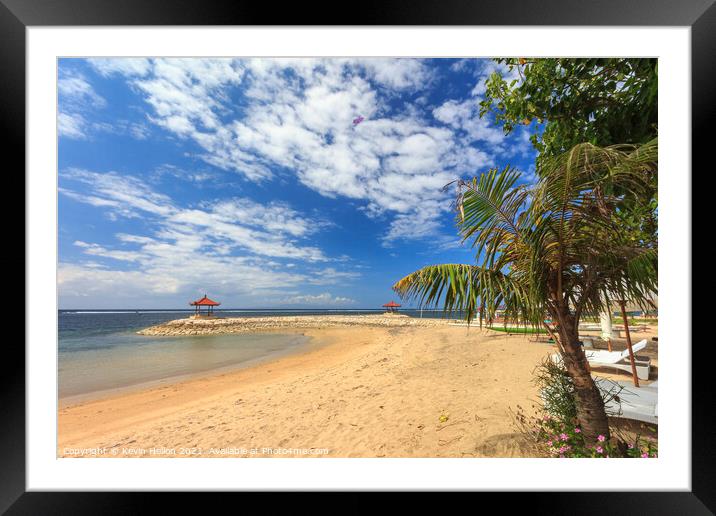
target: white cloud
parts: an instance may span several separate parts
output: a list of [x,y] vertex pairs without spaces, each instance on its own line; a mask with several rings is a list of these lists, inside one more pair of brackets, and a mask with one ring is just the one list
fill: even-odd
[[60,103],[67,107],[68,104],[77,109],[88,107],[103,108],[106,104],[105,99],[96,93],[84,76],[77,74],[61,74],[58,80],[58,91],[60,99]]
[[307,282],[313,285],[327,285],[348,284],[360,278],[361,274],[355,271],[339,271],[332,267],[328,267],[323,269],[313,270],[310,278],[308,278]]
[[520,177],[521,181],[522,181],[528,184],[536,184],[539,178],[536,172],[536,168],[534,164],[529,166],[527,171],[523,173]]
[[116,73],[129,76],[142,76],[147,74],[150,68],[150,63],[149,59],[143,58],[92,58],[87,61],[103,76],[110,76]]
[[149,294],[169,294],[178,292],[178,284],[172,275],[162,275],[150,274],[145,271],[106,269],[95,264],[83,264],[59,263],[57,272],[59,294],[61,298],[81,298],[85,297],[99,299],[110,296],[113,301],[127,297],[136,297]]
[[[531,133],[526,126],[518,126],[509,136],[505,135],[503,130],[493,125],[487,116],[479,117],[479,104],[486,90],[485,81],[494,73],[499,73],[509,83],[523,80],[516,66],[511,71],[508,66],[496,62],[492,60],[479,61],[474,70],[477,81],[468,98],[460,100],[450,99],[434,109],[432,113],[434,118],[450,127],[463,137],[467,143],[480,142],[487,144],[494,154],[503,157],[521,156],[525,157],[533,150],[529,138]],[[489,163],[489,158],[485,155],[482,163]],[[475,152],[480,152],[473,147],[469,147]]]
[[115,172],[100,173],[71,169],[62,174],[64,180],[82,182],[89,191],[86,195],[63,186],[60,192],[74,200],[109,209],[112,215],[132,218],[153,216],[158,227],[157,234],[159,241],[145,242],[143,249],[151,255],[155,250],[163,251],[189,245],[192,252],[205,248],[208,254],[218,250],[242,249],[256,255],[307,260],[315,262],[328,260],[322,251],[316,247],[298,244],[292,237],[305,237],[319,227],[283,203],[269,203],[263,206],[248,199],[233,199],[207,204],[203,207],[185,208],[177,206],[168,196],[157,193],[139,179],[121,175]]
[[58,136],[73,139],[87,139],[91,125],[87,121],[84,114],[94,109],[99,109],[105,107],[106,103],[105,99],[98,95],[83,75],[77,73],[61,72],[58,78],[57,86],[58,90],[58,109],[57,122]]
[[[64,186],[60,191],[63,196],[104,209],[114,217],[141,217],[153,230],[147,235],[117,233],[115,245],[105,245],[79,240],[73,244],[90,258],[111,260],[105,264],[89,263],[61,263],[58,272],[60,295],[64,301],[79,305],[83,297],[89,296],[142,305],[142,296],[148,293],[158,297],[182,294],[189,297],[199,291],[208,291],[224,297],[253,305],[276,302],[288,290],[307,285],[345,284],[357,279],[361,274],[332,267],[306,269],[305,265],[329,261],[320,249],[301,242],[323,226],[320,220],[316,223],[285,204],[276,202],[262,205],[248,199],[236,198],[189,208],[179,206],[168,197],[157,193],[137,179],[112,172],[103,174],[73,169],[61,175],[63,183],[80,182],[90,192],[86,194]],[[282,259],[295,260],[284,265]],[[348,302],[343,298],[336,298],[337,302]],[[298,268],[295,259],[305,266]]]
[[94,121],[96,112],[108,106],[106,100],[98,94],[84,75],[74,71],[68,71],[61,67],[57,84],[58,92],[58,136],[74,139],[90,139],[94,133],[126,134],[137,140],[148,139],[149,131],[145,124],[126,120],[114,120],[110,123],[105,121]]
[[[91,297],[93,306],[98,309],[103,302],[108,307],[132,306],[137,307],[146,306],[148,296],[160,307],[166,307],[168,303],[175,303],[178,296],[184,296],[187,302],[204,291],[219,299],[224,307],[259,306],[275,306],[281,304],[298,304],[331,306],[355,303],[351,298],[323,295],[312,296],[288,295],[288,293],[309,284],[331,284],[310,282],[321,272],[303,273],[277,263],[245,257],[215,256],[192,252],[190,245],[183,249],[179,246],[157,247],[151,251],[156,255],[148,261],[140,259],[141,267],[128,270],[114,265],[108,266],[94,262],[78,263],[61,262],[58,267],[58,287],[62,305],[83,306],[82,299]],[[93,253],[94,258],[104,258],[102,252]],[[101,246],[89,245],[96,250]]]
[[456,129],[464,132],[471,143],[481,141],[496,146],[501,146],[505,140],[505,136],[502,130],[494,127],[488,119],[479,117],[479,106],[474,99],[468,99],[461,102],[453,100],[447,101],[437,108],[433,110],[433,116],[438,120]]
[[280,301],[281,304],[296,305],[331,306],[339,306],[352,304],[357,302],[351,298],[335,296],[327,292],[316,295],[298,295],[285,298]]
[[417,238],[423,237],[426,238],[437,234],[438,230],[438,224],[435,209],[428,209],[410,213],[406,213],[398,214],[393,220],[387,233],[384,238],[384,242],[388,244],[392,241],[408,237]]
[[73,114],[60,112],[58,113],[57,124],[58,135],[74,139],[85,139],[86,121],[80,114]]
[[102,132],[120,135],[128,135],[134,139],[139,140],[146,140],[151,134],[147,125],[140,122],[133,122],[128,120],[120,119],[118,120],[113,120],[112,123],[102,122],[94,122],[91,126],[92,129],[97,132]]
[[201,170],[189,170],[178,167],[172,164],[162,164],[149,174],[149,180],[153,182],[160,181],[163,176],[170,176],[174,178],[193,183],[200,188],[207,183],[218,186],[227,184],[221,180],[222,178],[213,171]]
[[244,72],[230,59],[158,59],[153,61],[152,76],[145,80],[137,80],[132,83],[146,95],[146,99],[156,112],[155,122],[182,136],[187,136],[197,131],[206,130],[217,130],[220,126],[219,113],[223,96],[223,87],[240,84]]
[[[193,139],[204,151],[197,156],[217,168],[236,172],[251,181],[267,181],[279,174],[292,173],[304,185],[328,197],[343,197],[363,201],[366,213],[376,217],[389,212],[417,214],[426,203],[432,207],[429,216],[403,217],[399,229],[388,229],[387,238],[424,238],[439,230],[439,220],[448,208],[450,199],[440,190],[445,183],[471,173],[491,162],[492,156],[469,145],[473,140],[497,144],[503,140],[501,134],[483,121],[471,122],[466,115],[445,127],[432,127],[414,108],[396,112],[388,103],[397,91],[420,92],[433,80],[431,69],[418,59],[372,59],[156,59],[137,67],[116,63],[93,63],[101,74],[122,73],[153,109],[150,120],[181,138]],[[235,106],[230,88],[241,88],[242,96],[250,101]],[[351,121],[359,114],[366,120],[355,127]],[[471,140],[456,132],[457,128],[467,132]],[[426,222],[421,225],[411,225],[411,220]]]
[[96,244],[92,244],[81,241],[75,241],[74,245],[83,249],[86,254],[102,257],[112,258],[116,260],[133,262],[138,261],[143,257],[142,253],[134,251],[110,250]]
[[454,62],[450,67],[451,71],[456,72],[465,72],[470,70],[474,65],[474,59],[470,59],[464,58],[465,59],[460,59]]
[[367,69],[372,79],[380,84],[390,88],[399,90],[406,89],[418,90],[425,89],[427,85],[432,79],[432,72],[425,66],[421,60],[412,58],[370,58],[361,60],[358,62]]
[[148,128],[145,125],[137,123],[131,123],[129,126],[129,134],[133,137],[138,140],[143,140],[148,138],[150,133]]
[[140,300],[148,296],[166,296],[182,294],[189,300],[191,296],[201,291],[211,292],[220,297],[248,298],[275,297],[278,289],[295,288],[304,283],[304,276],[270,269],[255,263],[247,263],[244,259],[236,257],[219,260],[189,253],[180,253],[174,258],[168,252],[141,268],[131,270],[101,267],[91,264],[60,263],[58,269],[58,286],[60,297],[65,300],[74,298],[91,297],[97,300],[108,300],[116,305],[124,299]]

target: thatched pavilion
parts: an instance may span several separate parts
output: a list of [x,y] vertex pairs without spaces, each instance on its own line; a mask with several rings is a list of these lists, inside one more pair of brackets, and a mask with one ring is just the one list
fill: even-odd
[[387,309],[385,310],[388,312],[392,313],[397,312],[398,308],[402,307],[400,306],[402,305],[398,304],[391,300],[390,302],[383,305],[382,306]]
[[[214,307],[219,306],[221,303],[212,300],[208,298],[206,293],[204,297],[196,301],[190,302],[190,306],[194,306],[195,310],[194,317],[214,317]],[[207,310],[205,314],[202,314],[201,307],[206,307]]]

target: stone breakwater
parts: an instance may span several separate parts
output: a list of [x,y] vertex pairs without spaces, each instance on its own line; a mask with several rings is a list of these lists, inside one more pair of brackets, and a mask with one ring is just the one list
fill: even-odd
[[331,328],[361,326],[388,327],[438,327],[445,326],[451,321],[444,319],[422,319],[399,315],[331,315],[329,316],[284,316],[245,318],[192,319],[180,319],[154,326],[138,331],[139,335],[156,336],[199,335],[245,333],[284,329]]

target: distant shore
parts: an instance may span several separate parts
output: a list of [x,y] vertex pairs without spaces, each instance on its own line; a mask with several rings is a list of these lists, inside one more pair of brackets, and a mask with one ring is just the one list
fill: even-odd
[[200,335],[242,333],[253,333],[258,331],[332,328],[337,328],[361,326],[372,327],[423,327],[427,328],[444,327],[455,320],[428,318],[414,318],[399,314],[374,314],[369,315],[323,315],[252,317],[198,319],[186,318],[174,320],[138,331],[139,335],[160,336]]

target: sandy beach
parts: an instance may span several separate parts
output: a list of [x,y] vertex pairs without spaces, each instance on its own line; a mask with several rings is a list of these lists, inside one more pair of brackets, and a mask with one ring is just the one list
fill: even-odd
[[[510,336],[499,332],[450,325],[445,321],[394,317],[384,324],[373,321],[362,325],[346,320],[318,324],[314,321],[292,327],[313,339],[305,351],[235,371],[213,374],[162,386],[68,406],[61,403],[58,415],[58,456],[149,457],[193,456],[212,457],[498,457],[529,456],[530,450],[511,422],[510,411],[522,406],[528,413],[537,395],[531,372],[544,356],[555,351],[554,346],[527,336]],[[601,376],[628,380],[630,376],[599,371]],[[635,334],[637,340],[656,333]],[[647,353],[655,358],[651,343]]]

